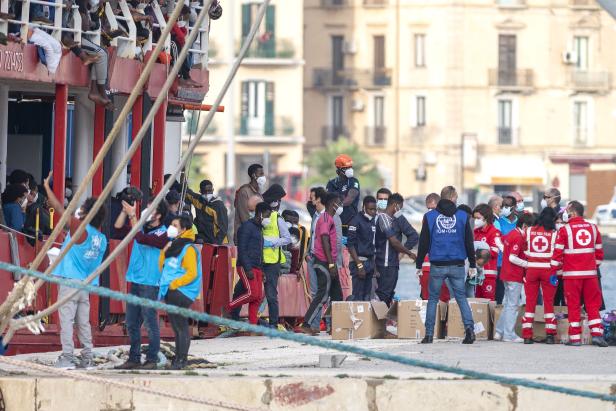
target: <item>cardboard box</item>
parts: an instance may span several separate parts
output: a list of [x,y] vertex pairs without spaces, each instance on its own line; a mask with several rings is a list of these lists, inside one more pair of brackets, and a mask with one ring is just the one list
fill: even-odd
[[[469,298],[468,301],[472,314],[474,322],[474,329],[477,340],[488,340],[492,326],[491,305],[489,299]],[[460,310],[455,300],[451,300],[449,303],[447,318],[447,337],[464,338],[465,332]]]
[[379,301],[363,302],[350,302],[335,302],[331,304],[332,326],[332,339],[337,340],[369,339],[380,338],[384,338],[388,310],[388,306],[383,302]]
[[[397,335],[399,339],[422,339],[425,335],[425,325],[428,301],[426,300],[402,300],[404,301],[394,302],[388,313],[388,318],[397,321]],[[447,304],[440,302],[437,305],[436,319],[434,331],[435,338],[444,338],[444,322],[446,318],[447,308]]]
[[[554,309],[557,319],[557,329],[556,342],[566,342],[568,334],[568,321],[566,318],[567,310],[567,306],[555,306]],[[533,339],[538,340],[544,340],[547,335],[545,330],[544,305],[537,305],[535,309],[535,316],[533,322]],[[518,315],[516,326],[516,333],[520,336],[522,336],[522,321],[525,311],[525,306],[521,306]],[[564,314],[565,318],[561,318]]]

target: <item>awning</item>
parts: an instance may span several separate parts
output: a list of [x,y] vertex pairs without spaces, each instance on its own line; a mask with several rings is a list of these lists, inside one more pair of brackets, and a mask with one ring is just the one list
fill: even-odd
[[524,186],[533,185],[541,185],[545,184],[547,173],[544,161],[541,157],[533,155],[496,155],[480,157],[480,163],[481,171],[477,182],[482,185],[520,185]]

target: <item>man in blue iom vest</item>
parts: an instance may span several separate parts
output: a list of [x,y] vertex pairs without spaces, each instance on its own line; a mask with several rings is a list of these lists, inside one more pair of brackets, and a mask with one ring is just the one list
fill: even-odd
[[465,260],[468,259],[470,265],[469,278],[477,275],[473,234],[468,214],[456,207],[458,195],[454,187],[448,186],[441,191],[441,199],[438,203],[436,209],[432,210],[425,214],[423,220],[416,263],[417,275],[421,277],[424,258],[428,253],[430,264],[429,299],[427,309],[425,326],[426,334],[421,343],[432,343],[435,323],[436,310],[442,284],[447,279],[451,285],[454,296],[460,309],[465,330],[465,337],[462,344],[471,344],[475,341],[474,324],[471,311],[465,293]]
[[[158,297],[161,274],[159,263],[160,250],[168,243],[167,228],[163,223],[168,211],[167,203],[163,199],[152,213],[140,232],[136,234],[133,244],[129,263],[126,275],[126,280],[131,283],[129,294],[157,301]],[[148,308],[135,305],[127,304],[126,313],[126,325],[130,340],[129,360],[115,369],[157,369],[158,355],[160,347],[160,332],[157,311],[152,308]],[[135,206],[123,201],[122,205],[123,209],[115,222],[115,227],[122,227],[127,217],[133,227],[138,221]],[[144,322],[148,333],[148,350],[145,363],[141,365],[141,326]]]

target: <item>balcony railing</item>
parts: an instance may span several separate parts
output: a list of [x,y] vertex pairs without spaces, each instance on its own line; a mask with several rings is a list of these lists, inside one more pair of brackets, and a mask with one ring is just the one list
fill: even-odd
[[256,38],[249,47],[246,57],[249,58],[257,58],[272,59],[276,58],[283,59],[291,59],[295,57],[295,49],[293,43],[289,40],[285,39],[267,38],[262,37]]
[[385,145],[386,139],[386,133],[387,129],[383,126],[369,126],[365,128],[365,144],[368,146],[381,146]]
[[517,144],[518,139],[519,135],[519,129],[511,127],[497,127],[497,143],[501,145],[508,145]]
[[608,92],[611,88],[611,73],[604,71],[591,72],[587,71],[573,71],[571,74],[571,80],[573,88],[579,91],[593,92]]
[[350,136],[349,130],[344,126],[323,126],[322,129],[322,140],[324,145],[330,142],[339,140],[341,138],[349,138]]
[[348,5],[349,0],[321,0],[321,7],[326,8],[339,8],[344,7]]
[[510,91],[531,91],[534,87],[534,71],[531,69],[505,70],[493,69],[489,69],[489,85],[492,87],[496,87]]
[[389,0],[363,0],[363,5],[367,7],[384,7],[388,5],[389,4]]
[[260,137],[265,136],[294,136],[296,131],[295,125],[292,119],[283,116],[279,117],[266,116],[262,122],[254,121],[247,117],[240,117],[236,130],[236,134],[240,136],[256,136]]
[[351,89],[364,88],[379,88],[391,85],[391,70],[387,68],[383,68],[375,70],[350,69],[336,70],[329,68],[315,68],[313,76],[313,84],[315,88],[347,88]]

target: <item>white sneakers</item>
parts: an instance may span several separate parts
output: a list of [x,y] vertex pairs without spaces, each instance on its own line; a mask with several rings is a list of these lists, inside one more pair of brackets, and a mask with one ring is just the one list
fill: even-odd
[[519,337],[514,338],[516,339],[502,339],[503,342],[518,343],[523,343],[524,341],[524,339]]
[[502,341],[503,339],[503,338],[502,334],[501,334],[497,332],[495,332],[494,335],[494,341]]

